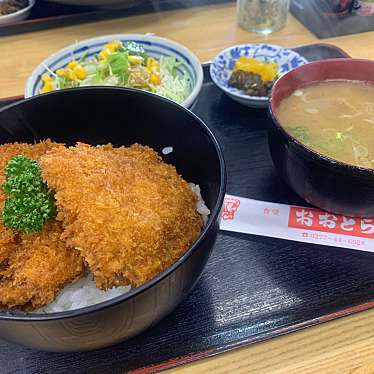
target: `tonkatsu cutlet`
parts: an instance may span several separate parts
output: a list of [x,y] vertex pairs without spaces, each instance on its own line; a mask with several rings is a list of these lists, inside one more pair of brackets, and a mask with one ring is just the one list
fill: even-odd
[[148,147],[136,144],[129,147],[114,148],[110,145],[99,147],[79,143],[74,147],[52,149],[40,158],[40,162],[44,178],[55,193],[58,211],[57,220],[62,222],[64,229],[63,236],[68,245],[79,249],[82,256],[89,266],[98,287],[104,289],[127,284],[139,286],[165,269],[178,259],[196,239],[203,225],[201,217],[196,210],[197,198],[189,186],[176,171],[175,167],[164,163],[154,150]]

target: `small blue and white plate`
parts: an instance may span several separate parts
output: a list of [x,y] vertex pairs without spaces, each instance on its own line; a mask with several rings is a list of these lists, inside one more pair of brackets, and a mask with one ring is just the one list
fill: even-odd
[[267,106],[269,98],[267,97],[252,96],[246,95],[243,91],[233,87],[230,87],[228,83],[236,61],[239,57],[243,56],[252,57],[261,61],[277,63],[279,67],[279,76],[309,62],[305,58],[293,50],[274,45],[266,44],[244,44],[234,46],[226,49],[219,53],[214,59],[210,67],[210,74],[214,83],[230,97],[240,103],[248,107],[263,108]]

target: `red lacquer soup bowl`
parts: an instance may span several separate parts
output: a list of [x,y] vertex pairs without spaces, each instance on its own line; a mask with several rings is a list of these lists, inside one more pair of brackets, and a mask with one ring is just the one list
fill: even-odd
[[303,88],[310,84],[332,80],[346,80],[374,84],[374,61],[354,59],[335,59],[318,61],[304,65],[282,76],[275,84],[273,88],[269,106],[274,126],[269,135],[269,144],[272,158],[275,166],[286,182],[295,192],[308,202],[320,208],[334,213],[338,213],[350,216],[369,217],[374,217],[374,170],[343,163],[323,155],[309,148],[285,131],[277,116],[277,110],[282,100],[292,94],[295,90]]

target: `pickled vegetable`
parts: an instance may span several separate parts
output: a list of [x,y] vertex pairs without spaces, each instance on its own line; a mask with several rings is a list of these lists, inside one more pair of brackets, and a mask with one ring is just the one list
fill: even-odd
[[264,62],[251,57],[242,56],[236,61],[235,65],[234,70],[240,70],[258,74],[263,81],[272,81],[276,79],[278,74],[278,64],[269,62]]

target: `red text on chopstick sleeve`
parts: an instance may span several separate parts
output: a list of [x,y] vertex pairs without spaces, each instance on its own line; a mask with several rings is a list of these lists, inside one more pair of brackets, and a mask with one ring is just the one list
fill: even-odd
[[223,220],[232,220],[235,218],[235,214],[237,211],[240,205],[240,200],[238,199],[227,197],[226,197],[224,201],[224,203],[222,217]]
[[364,218],[363,219],[348,217],[329,213],[313,208],[308,208],[290,207],[288,225],[289,228],[294,228],[339,234],[361,237],[374,238],[374,219]]

